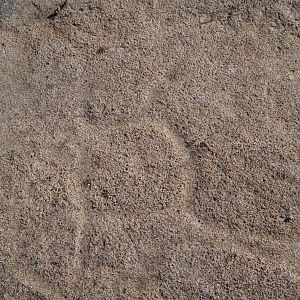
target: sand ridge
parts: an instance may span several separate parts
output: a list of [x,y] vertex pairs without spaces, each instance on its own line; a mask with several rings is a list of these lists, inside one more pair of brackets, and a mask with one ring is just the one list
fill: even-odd
[[298,299],[300,295],[300,262],[299,145],[299,6],[296,1],[201,1],[187,0],[165,1],[130,1],[72,0],[14,1],[6,0],[0,3],[0,140],[0,245],[0,299],[263,299]]

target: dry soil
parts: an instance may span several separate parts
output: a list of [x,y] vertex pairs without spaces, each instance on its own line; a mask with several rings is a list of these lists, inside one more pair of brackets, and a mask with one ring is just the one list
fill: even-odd
[[57,300],[144,299],[205,300],[300,299],[300,219],[299,110],[300,88],[300,1],[211,0],[0,0],[0,300]]

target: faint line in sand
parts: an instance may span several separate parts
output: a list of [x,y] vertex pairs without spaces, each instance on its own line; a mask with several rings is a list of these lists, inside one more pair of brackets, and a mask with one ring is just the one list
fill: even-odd
[[24,285],[30,288],[31,290],[39,293],[54,300],[61,300],[65,299],[58,293],[52,289],[49,285],[49,284],[42,283],[40,280],[35,278],[36,277],[28,274],[30,273],[21,273],[19,269],[18,271],[14,273],[15,278],[21,282]]
[[[224,229],[218,228],[216,229],[208,223],[201,223],[198,219],[193,209],[187,211],[187,214],[191,216],[191,220],[194,219],[193,223],[205,229],[205,231],[216,236],[224,238],[227,235],[224,245],[226,245],[230,248],[234,250],[237,254],[250,256],[253,257],[258,257],[271,265],[275,263],[269,258],[267,256],[260,253],[255,253],[250,250],[244,245],[236,240],[236,238],[232,238],[230,237],[232,234]],[[175,145],[176,145],[185,153],[189,156],[189,165],[188,174],[190,177],[191,182],[189,186],[190,188],[188,193],[189,197],[190,204],[194,203],[194,194],[196,186],[196,172],[197,166],[194,160],[194,155],[186,145],[184,141],[176,131],[171,128],[168,123],[164,122],[160,123],[164,124],[162,128],[167,129],[165,133],[170,134],[170,139],[172,139]],[[295,279],[295,280],[300,281],[300,276],[289,271],[287,267],[282,264],[282,261],[276,264]],[[270,241],[265,235],[253,234],[248,240],[253,241],[261,240]],[[274,242],[274,239],[271,240]],[[283,241],[276,241],[279,242]]]

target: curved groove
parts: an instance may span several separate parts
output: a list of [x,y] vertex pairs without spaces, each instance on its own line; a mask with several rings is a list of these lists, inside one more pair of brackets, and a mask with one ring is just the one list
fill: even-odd
[[[89,132],[94,134],[97,130],[103,134],[107,133],[111,134],[112,131],[117,131],[124,128],[124,129],[137,128],[143,132],[143,128],[147,129],[148,127],[153,129],[159,134],[160,138],[162,137],[171,145],[173,153],[173,158],[182,161],[181,169],[181,173],[183,176],[182,180],[185,184],[184,189],[187,189],[184,198],[190,199],[192,192],[194,188],[195,176],[194,167],[191,159],[189,153],[185,147],[183,142],[170,128],[165,122],[157,122],[156,120],[152,120],[146,117],[142,118],[138,118],[130,122],[126,121],[118,124],[112,123],[108,124],[103,128],[96,124],[90,124],[84,123],[83,125],[84,127],[79,129],[81,138],[82,137],[86,136]],[[183,203],[186,202],[190,202],[190,200],[181,199]],[[100,213],[102,214],[106,212]],[[115,214],[114,212],[111,213]]]
[[30,276],[28,273],[24,274],[19,271],[14,274],[14,277],[18,280],[24,285],[31,289],[31,290],[39,293],[45,296],[50,299],[57,300],[62,300],[65,298],[55,291],[47,284],[43,283],[38,279],[33,276]]
[[192,155],[190,151],[186,146],[182,138],[179,134],[176,133],[167,122],[161,122],[162,125],[165,130],[166,128],[166,132],[169,137],[173,142],[174,145],[177,145],[181,152],[185,154],[187,158],[187,162],[188,164],[186,168],[184,169],[186,172],[187,180],[189,180],[188,185],[187,196],[186,194],[187,198],[186,204],[188,209],[192,214],[194,212],[193,205],[193,197],[196,185],[196,166],[193,160],[193,159]]
[[[227,230],[223,228],[216,228],[207,223],[201,223],[195,214],[192,206],[195,192],[197,166],[194,160],[193,155],[180,136],[168,123],[162,120],[153,120],[146,118],[139,118],[131,122],[126,122],[119,124],[110,124],[104,129],[97,128],[103,133],[112,130],[131,126],[141,128],[145,126],[150,126],[158,132],[161,132],[166,139],[170,142],[178,158],[183,160],[186,164],[181,171],[185,173],[186,189],[186,194],[184,197],[186,208],[180,212],[188,215],[188,219],[192,222],[189,224],[205,232],[209,236],[214,236],[220,239],[220,249],[223,247],[238,254],[238,255],[261,259],[265,264],[274,265],[273,261],[265,255],[258,253],[252,251],[235,237]],[[77,280],[83,270],[82,259],[82,243],[84,231],[89,218],[94,218],[88,212],[83,202],[84,196],[80,188],[79,182],[77,182],[76,187],[71,191],[71,197],[77,209],[71,217],[76,221],[75,250],[75,254],[73,262],[68,271],[72,275],[71,282]],[[43,294],[52,299],[63,300],[62,296],[56,292],[47,284],[40,282],[40,280],[34,276],[25,275],[18,270],[16,277],[27,286],[36,291]],[[150,212],[143,212],[133,213],[129,211],[124,214],[119,212],[111,211],[96,213],[104,218],[111,216],[123,217],[125,220],[134,216],[147,216]],[[283,270],[297,281],[300,281],[300,276],[292,272],[281,262],[276,261],[277,266]],[[262,236],[253,234],[248,238],[252,241],[262,240]],[[129,233],[126,233],[131,242],[133,248],[137,248]],[[170,208],[164,209],[164,212],[173,212],[175,207],[171,206]],[[99,126],[92,125],[88,125],[92,131]],[[150,213],[159,214],[161,213],[155,210]],[[79,171],[82,171],[82,165],[79,164]],[[263,238],[267,241],[269,239]]]
[[[248,247],[242,244],[241,242],[237,241],[235,237],[232,238],[230,232],[214,229],[214,227],[207,224],[203,224],[199,222],[197,218],[190,216],[190,218],[192,225],[204,231],[210,235],[212,235],[218,239],[221,239],[220,244],[221,245],[225,246],[228,250],[232,251],[241,256],[246,256],[250,258],[258,258],[267,265],[274,266],[274,261],[265,255],[251,251]],[[291,276],[296,281],[300,282],[300,275],[293,273],[286,265],[288,264],[285,262],[280,262],[276,261],[276,265],[281,269],[285,271],[285,273]],[[250,240],[253,241],[258,241],[251,235]]]
[[[248,256],[257,257],[267,262],[271,265],[275,263],[271,259],[261,253],[255,253],[249,249],[235,238],[231,238],[231,233],[223,228],[215,228],[206,224],[200,223],[193,209],[187,212],[190,216],[191,220],[194,219],[193,223],[197,226],[201,226],[201,228],[208,232],[224,239],[224,234],[228,235],[227,236],[226,242],[230,248],[235,250],[237,254],[243,255],[244,254]],[[193,182],[189,185],[191,189],[190,188],[189,194],[190,198],[190,202],[193,203],[193,199],[194,189],[196,185],[196,165],[193,158],[194,156],[193,154],[183,141],[184,140],[175,133],[167,123],[161,123],[164,124],[164,128],[167,128],[169,133],[171,134],[170,138],[174,140],[180,146],[181,150],[185,152],[189,157],[190,166],[190,170],[189,174]],[[271,239],[266,235],[254,234],[252,233],[248,240],[255,242],[263,240],[264,241],[268,241],[272,240],[272,242],[282,243],[282,241]],[[285,267],[282,262],[277,264],[278,266],[286,271],[286,273],[290,274],[295,280],[300,281],[300,276],[292,272]]]
[[[187,207],[187,213],[189,213],[191,217],[195,219],[198,225],[200,224],[204,229],[212,234],[224,237],[224,235],[227,236],[228,241],[230,240],[233,246],[243,247],[235,239],[229,238],[230,233],[223,228],[219,228],[214,230],[213,227],[208,224],[201,224],[196,216],[192,207],[193,200],[194,196],[196,181],[196,165],[193,159],[193,155],[189,149],[185,144],[183,140],[171,127],[168,123],[162,120],[152,120],[148,118],[138,118],[131,122],[127,122],[115,124],[109,124],[105,129],[101,129],[101,132],[105,132],[126,127],[142,127],[146,125],[153,127],[158,131],[162,132],[166,139],[170,141],[179,157],[184,155],[183,159],[187,162],[187,166],[182,170],[186,172],[187,181],[189,181],[187,185],[188,188],[186,197]],[[121,216],[124,218],[130,218],[133,216],[140,216],[147,215],[150,213],[136,212],[129,212],[129,211],[125,213],[112,211],[105,211],[103,212],[97,212],[98,216],[106,217],[111,216]],[[172,206],[168,209],[164,209],[165,212],[173,210]],[[82,215],[88,214],[87,212],[83,212]],[[93,125],[89,125],[93,128],[96,127]],[[251,252],[246,250],[253,255],[256,255]],[[251,240],[255,240],[254,236]],[[154,210],[152,213],[156,213]]]

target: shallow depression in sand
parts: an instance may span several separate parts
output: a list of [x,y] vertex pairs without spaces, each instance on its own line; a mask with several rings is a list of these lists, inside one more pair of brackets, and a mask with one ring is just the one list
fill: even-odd
[[86,210],[90,213],[108,212],[121,213],[128,213],[153,212],[172,207],[181,207],[186,205],[191,179],[191,166],[189,157],[179,139],[163,124],[157,124],[142,120],[138,123],[131,123],[106,129],[101,132],[97,129],[98,135],[95,139],[88,142],[90,145],[83,154],[81,175],[82,181],[82,188]]

